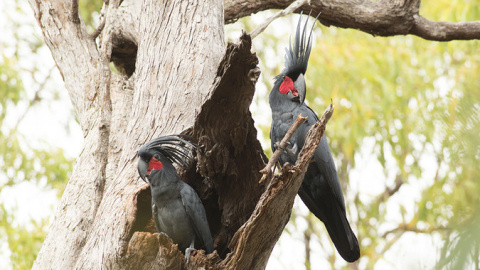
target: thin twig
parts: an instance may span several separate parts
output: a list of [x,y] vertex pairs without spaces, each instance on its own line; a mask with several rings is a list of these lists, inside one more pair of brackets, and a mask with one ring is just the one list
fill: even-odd
[[306,121],[307,117],[303,117],[299,115],[286,134],[273,154],[265,168],[264,168],[259,172],[263,174],[263,175],[259,182],[260,183],[261,183],[265,180],[267,176],[271,174],[272,167],[275,165],[278,160],[281,154],[285,149],[290,139],[295,132],[300,126],[300,125]]
[[407,223],[399,224],[398,227],[391,230],[387,231],[380,237],[385,238],[390,234],[394,233],[398,233],[411,232],[429,234],[433,232],[439,231],[450,230],[450,228],[445,226],[437,226],[439,227],[432,226],[428,228],[424,229],[421,229],[415,226],[411,225],[408,225],[412,222]]
[[397,192],[398,192],[402,185],[405,183],[403,179],[400,175],[397,175],[395,180],[395,184],[394,187],[386,187],[383,193],[379,195],[377,199],[377,203],[381,203],[386,201],[386,200],[392,196]]
[[104,5],[101,12],[100,19],[101,20],[100,23],[93,33],[89,36],[93,39],[91,40],[95,40],[100,34],[103,30],[105,26],[106,22],[107,15],[107,11],[109,8],[109,0],[104,0]]
[[100,34],[104,28],[105,26],[106,17],[105,15],[102,19],[101,23],[99,25],[95,30],[90,36],[92,39],[93,40],[95,40]]
[[35,92],[33,98],[28,102],[28,106],[27,107],[20,117],[18,118],[17,122],[12,130],[16,131],[21,123],[29,112],[32,107],[41,100],[40,94],[45,88],[45,86],[51,78],[55,69],[58,67],[54,65],[49,69],[48,74],[45,78],[43,82],[39,83],[38,88]]
[[250,33],[251,39],[253,39],[265,30],[271,22],[280,17],[282,17],[292,13],[299,8],[309,2],[309,0],[297,0],[291,4],[286,8],[285,9],[278,12],[274,15],[270,17],[253,31]]

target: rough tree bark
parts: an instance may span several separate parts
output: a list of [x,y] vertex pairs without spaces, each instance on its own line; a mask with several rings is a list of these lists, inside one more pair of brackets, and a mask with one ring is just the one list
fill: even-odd
[[[296,167],[285,167],[283,177],[268,181],[268,186],[258,183],[266,159],[260,146],[249,110],[259,72],[255,54],[251,54],[251,39],[244,34],[237,43],[224,46],[223,24],[268,8],[283,8],[294,2],[279,0],[254,1],[244,0],[226,1],[224,10],[222,0],[155,1],[117,0],[104,1],[99,29],[90,35],[79,15],[77,0],[29,0],[49,48],[62,75],[83,131],[84,145],[42,248],[34,265],[34,269],[96,269],[100,268],[139,269],[187,268],[183,256],[168,238],[156,234],[151,224],[150,193],[147,185],[139,181],[136,170],[136,150],[148,140],[163,134],[187,133],[198,143],[196,165],[182,172],[183,179],[195,188],[204,202],[215,243],[216,252],[207,256],[199,252],[193,257],[189,269],[212,268],[227,268],[252,269],[263,268],[290,215],[291,207],[309,157],[300,158]],[[322,10],[321,22],[327,25],[356,28],[369,33],[382,35],[415,34],[428,39],[441,40],[479,38],[479,22],[461,23],[431,22],[417,14],[420,1],[314,1],[296,11],[313,9],[313,15]],[[113,73],[109,67],[112,61],[121,74]]]

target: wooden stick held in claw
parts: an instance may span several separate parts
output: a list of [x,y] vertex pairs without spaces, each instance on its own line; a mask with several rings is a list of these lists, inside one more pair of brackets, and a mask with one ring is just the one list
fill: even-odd
[[276,150],[273,154],[265,168],[260,171],[263,175],[259,182],[260,183],[262,183],[271,172],[273,167],[278,160],[281,154],[285,149],[287,145],[289,140],[302,123],[306,121],[307,117],[303,117],[299,115],[286,134],[280,143],[280,144]]

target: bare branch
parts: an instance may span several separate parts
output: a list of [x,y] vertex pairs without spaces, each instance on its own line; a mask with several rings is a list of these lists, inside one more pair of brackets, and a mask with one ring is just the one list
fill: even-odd
[[404,182],[403,178],[399,175],[397,175],[395,180],[395,184],[394,187],[390,188],[391,187],[386,187],[385,191],[381,194],[378,196],[377,203],[380,203],[385,201],[390,197],[394,195],[400,188],[404,183]]
[[432,21],[425,18],[419,15],[414,15],[415,23],[411,30],[410,34],[416,35],[423,38],[428,40],[441,41],[461,40],[465,40],[480,39],[480,21],[470,22],[460,22],[456,23],[437,21]]
[[[313,15],[322,12],[319,21],[326,26],[332,26],[355,29],[374,35],[383,36],[406,35],[411,34],[430,40],[444,41],[457,39],[461,40],[474,39],[480,39],[480,21],[460,23],[437,22],[428,20],[419,15],[419,8],[420,0],[392,1],[347,1],[325,0],[311,0],[310,3],[306,3],[294,10],[295,13],[311,11]],[[117,40],[113,47],[123,46],[127,43],[138,44],[139,37],[143,34],[138,27],[138,22],[141,14],[139,7],[141,2],[133,0],[123,0],[111,21],[113,25],[112,29],[115,31],[113,41]],[[234,22],[241,18],[252,14],[271,9],[286,9],[293,4],[298,3],[300,0],[226,0],[224,4],[224,19],[226,24]],[[259,33],[252,32],[252,38]],[[37,13],[37,18],[41,17],[41,13]]]
[[253,39],[266,29],[271,22],[280,17],[282,17],[292,13],[300,7],[306,4],[307,4],[308,0],[297,0],[291,4],[285,9],[282,10],[278,12],[274,15],[270,17],[253,31],[250,34],[251,38]]
[[304,263],[306,267],[306,270],[311,270],[311,237],[314,232],[314,230],[315,226],[313,225],[312,218],[308,218],[308,215],[305,219],[307,223],[307,228],[304,232],[304,237],[305,255],[305,259]]
[[[97,80],[92,80],[96,75],[99,70],[103,68],[97,46],[88,33],[84,24],[76,23],[72,11],[78,16],[78,0],[64,1],[57,0],[43,1],[29,0],[37,18],[43,34],[45,42],[51,51],[53,57],[62,76],[81,125],[84,131],[84,136],[86,131],[94,122],[91,113],[98,113],[99,109],[95,106],[100,106],[103,100],[97,99],[105,88],[100,84],[106,84]],[[82,72],[75,72],[75,70],[82,70]]]
[[39,83],[38,88],[35,92],[34,97],[28,102],[28,106],[18,119],[16,124],[15,125],[12,129],[13,130],[18,130],[18,127],[24,119],[31,109],[37,102],[41,101],[40,93],[45,89],[45,86],[50,79],[53,73],[53,72],[56,68],[56,66],[52,66],[48,72],[48,73],[43,82]]
[[101,22],[97,28],[95,30],[90,36],[92,40],[94,40],[99,36],[103,29],[104,29],[106,20],[106,16],[103,16]]
[[275,165],[279,158],[281,154],[285,149],[290,139],[295,132],[300,126],[302,124],[306,121],[307,117],[303,117],[299,115],[295,122],[292,125],[285,135],[281,142],[280,143],[277,150],[274,152],[267,165],[259,172],[263,174],[263,175],[259,182],[261,183],[265,180],[267,176],[271,174],[272,170],[272,167]]
[[421,229],[415,226],[409,225],[413,222],[409,222],[408,224],[400,224],[398,227],[388,231],[383,234],[382,237],[383,238],[387,237],[388,235],[393,233],[397,234],[399,233],[403,234],[405,232],[409,232],[422,233],[429,234],[433,232],[438,231],[449,230],[449,228],[444,226],[442,226],[436,227],[432,226],[426,229]]
[[384,246],[383,247],[380,252],[374,252],[377,254],[383,254],[388,250],[398,241],[405,231],[399,230],[400,231],[395,231],[393,238],[386,242]]
[[[430,40],[439,41],[480,39],[480,21],[452,23],[448,22],[437,22],[426,19],[419,15],[419,10],[420,0],[390,1],[348,1],[326,0],[312,0],[310,4],[305,4],[294,11],[296,13],[304,12],[312,10],[312,14],[322,13],[319,20],[323,24],[327,26],[335,26],[343,28],[351,28],[360,30],[373,35],[386,36],[403,35],[412,34]],[[226,23],[230,23],[234,22],[240,18],[262,11],[270,9],[284,9],[296,1],[288,0],[266,0],[262,1],[250,0],[232,0],[230,1],[225,1],[225,19]]]

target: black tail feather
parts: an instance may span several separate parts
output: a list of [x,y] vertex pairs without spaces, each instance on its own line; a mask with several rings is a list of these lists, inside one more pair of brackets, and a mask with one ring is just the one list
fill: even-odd
[[352,230],[346,217],[346,214],[341,205],[337,201],[332,198],[323,197],[321,201],[314,201],[308,190],[301,188],[298,193],[305,204],[314,215],[323,222],[331,239],[340,255],[348,262],[355,262],[360,256],[360,250],[357,238]]
[[357,260],[360,256],[360,251],[358,241],[347,220],[345,214],[341,211],[340,207],[335,207],[338,209],[331,209],[334,211],[329,211],[329,213],[325,213],[327,218],[324,222],[326,228],[336,248],[339,253],[345,260],[349,262],[353,262]]

